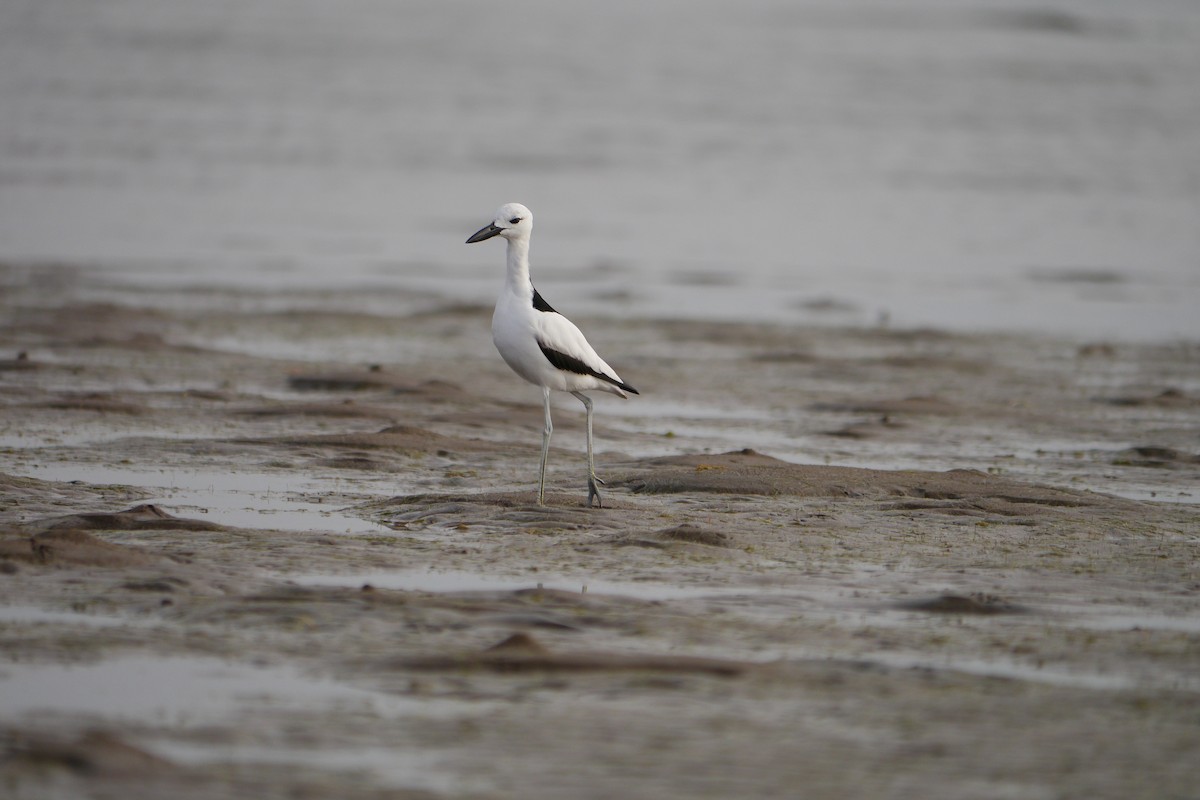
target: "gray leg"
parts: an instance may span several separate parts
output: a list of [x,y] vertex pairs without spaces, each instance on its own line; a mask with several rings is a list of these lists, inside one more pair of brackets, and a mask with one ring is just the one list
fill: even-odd
[[597,483],[601,484],[605,483],[596,477],[595,472],[593,453],[593,428],[592,424],[593,404],[589,397],[579,392],[571,393],[582,402],[586,410],[586,430],[588,477],[588,504],[590,508],[594,497],[597,507],[602,507],[602,501],[597,487]]
[[550,405],[550,389],[543,386],[544,404],[544,424],[539,476],[538,497],[537,501],[538,505],[544,505],[544,494],[545,476],[549,445],[553,429]]

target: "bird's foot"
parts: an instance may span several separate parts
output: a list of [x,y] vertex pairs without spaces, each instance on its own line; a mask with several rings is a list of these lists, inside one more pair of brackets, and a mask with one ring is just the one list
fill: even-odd
[[592,502],[594,498],[596,502],[596,507],[601,508],[603,507],[601,498],[596,483],[604,484],[604,481],[589,476],[588,485],[588,493],[587,506],[592,508]]

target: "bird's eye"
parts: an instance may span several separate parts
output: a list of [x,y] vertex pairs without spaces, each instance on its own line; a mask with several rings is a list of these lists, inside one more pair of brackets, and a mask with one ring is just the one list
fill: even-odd
[[514,217],[509,220],[510,223],[516,225],[514,224],[519,224],[522,220],[522,218],[518,217]]

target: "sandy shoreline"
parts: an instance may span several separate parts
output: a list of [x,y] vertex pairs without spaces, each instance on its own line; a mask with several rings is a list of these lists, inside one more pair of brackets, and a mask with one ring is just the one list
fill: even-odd
[[13,796],[324,796],[417,797],[793,796],[799,785],[808,797],[1186,797],[1197,785],[1200,631],[1196,488],[1200,373],[1197,345],[1076,342],[1048,338],[649,320],[583,321],[584,330],[646,397],[597,402],[598,472],[608,480],[605,509],[584,509],[581,415],[573,402],[558,404],[546,509],[531,506],[540,420],[538,399],[489,349],[486,309],[397,294],[397,307],[426,309],[396,316],[352,314],[353,290],[314,297],[148,291],[111,304],[86,270],[5,267],[0,374],[4,405],[0,573],[2,783]]

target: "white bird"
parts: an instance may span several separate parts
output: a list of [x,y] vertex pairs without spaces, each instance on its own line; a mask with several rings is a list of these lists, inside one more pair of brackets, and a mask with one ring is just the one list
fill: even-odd
[[588,507],[594,500],[602,507],[593,460],[592,401],[583,391],[602,390],[626,398],[628,393],[640,394],[635,388],[624,381],[595,351],[575,324],[554,310],[535,289],[531,281],[528,257],[532,227],[532,212],[520,203],[508,203],[499,208],[493,221],[469,237],[465,243],[476,243],[497,236],[507,239],[507,278],[493,315],[492,330],[495,346],[506,363],[521,377],[543,389],[544,423],[537,502],[543,506],[546,464],[550,440],[553,429],[550,406],[550,390],[569,392],[582,402],[586,410],[588,481]]

